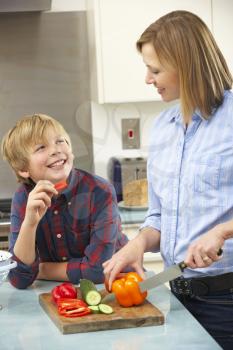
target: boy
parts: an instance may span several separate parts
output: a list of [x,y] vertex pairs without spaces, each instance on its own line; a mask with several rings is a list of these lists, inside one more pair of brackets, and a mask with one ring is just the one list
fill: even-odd
[[[21,184],[12,199],[11,218],[10,250],[18,264],[9,274],[10,283],[18,288],[27,288],[36,279],[69,281],[73,283],[79,283],[80,278],[86,278],[91,280],[95,283],[102,283],[104,278],[103,274],[102,263],[108,259],[128,241],[125,235],[121,233],[121,227],[115,192],[110,184],[103,179],[73,167],[73,156],[70,138],[60,123],[51,117],[40,114],[23,117],[5,136],[2,142],[2,152],[4,159],[8,161]],[[66,180],[68,187],[60,191],[56,190],[54,184]]]

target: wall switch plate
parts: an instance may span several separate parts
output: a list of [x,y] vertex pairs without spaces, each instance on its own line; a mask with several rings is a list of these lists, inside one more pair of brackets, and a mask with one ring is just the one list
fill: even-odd
[[122,134],[122,148],[125,149],[139,149],[140,147],[140,119],[138,118],[133,118],[129,119],[123,119],[121,120]]

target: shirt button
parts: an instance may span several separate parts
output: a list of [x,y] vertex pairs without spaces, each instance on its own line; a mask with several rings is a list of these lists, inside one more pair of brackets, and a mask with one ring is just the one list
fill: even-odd
[[62,260],[65,261],[67,260],[67,257],[62,257]]
[[61,238],[63,236],[61,234],[57,234],[57,238]]
[[58,210],[55,210],[54,213],[56,216],[58,214]]
[[71,204],[71,202],[68,202],[68,206],[72,205]]

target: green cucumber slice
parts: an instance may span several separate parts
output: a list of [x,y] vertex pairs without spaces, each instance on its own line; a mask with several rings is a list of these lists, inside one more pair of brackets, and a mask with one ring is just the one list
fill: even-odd
[[100,310],[98,305],[94,306],[96,305],[91,305],[93,306],[88,306],[88,307],[91,311],[92,313],[96,314],[100,313]]
[[112,314],[113,312],[113,308],[110,306],[106,304],[99,304],[98,306],[101,313],[108,314]]
[[80,282],[80,288],[82,296],[82,297],[88,305],[93,306],[97,305],[100,303],[101,299],[101,295],[98,291],[95,285],[92,281],[85,279],[81,279]]

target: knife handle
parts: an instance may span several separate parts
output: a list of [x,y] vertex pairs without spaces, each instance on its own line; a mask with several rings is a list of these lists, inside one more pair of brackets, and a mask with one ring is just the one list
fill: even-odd
[[[184,271],[184,270],[187,266],[183,260],[182,262],[181,262],[178,264],[182,272]],[[218,256],[221,256],[223,253],[222,247],[221,249],[220,247],[217,253]]]
[[223,253],[222,247],[221,249],[220,247],[217,253],[218,256],[221,256]]
[[182,272],[184,271],[184,270],[187,266],[185,262],[183,261],[178,264]]

